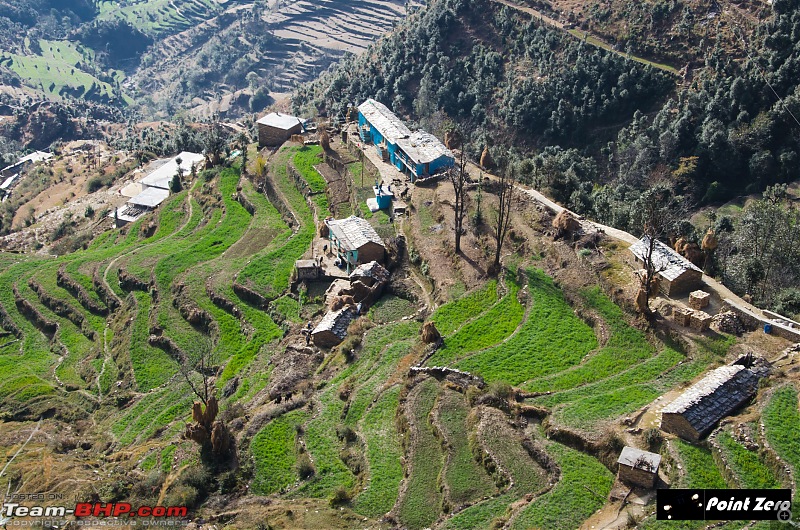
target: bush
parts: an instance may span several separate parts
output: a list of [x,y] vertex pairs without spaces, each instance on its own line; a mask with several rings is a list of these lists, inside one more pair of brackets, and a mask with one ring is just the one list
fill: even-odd
[[298,457],[296,465],[297,472],[301,479],[307,479],[315,474],[315,470],[310,458],[308,454],[304,452]]
[[351,499],[351,495],[346,488],[340,485],[335,490],[332,496],[329,501],[331,507],[335,507],[344,504],[348,503]]

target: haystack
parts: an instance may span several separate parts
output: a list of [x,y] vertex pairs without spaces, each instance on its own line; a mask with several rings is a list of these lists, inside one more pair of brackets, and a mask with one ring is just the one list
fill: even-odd
[[421,337],[424,343],[428,344],[432,344],[437,342],[441,339],[441,335],[437,329],[434,322],[428,320],[423,326],[421,333]]
[[485,147],[481,155],[480,161],[480,165],[485,168],[490,168],[494,166],[493,160],[489,152],[488,146]]
[[567,210],[562,210],[555,218],[552,222],[552,226],[557,230],[557,235],[562,236],[568,234],[572,234],[579,229],[581,226],[580,222]]
[[715,250],[718,246],[718,240],[713,229],[709,228],[704,237],[701,243],[702,250],[707,252]]
[[322,128],[319,133],[319,142],[324,151],[328,151],[330,148],[330,138],[325,128]]

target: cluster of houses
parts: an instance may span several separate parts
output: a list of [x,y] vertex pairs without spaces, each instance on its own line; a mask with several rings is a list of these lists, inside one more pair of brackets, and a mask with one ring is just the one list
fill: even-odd
[[18,184],[21,176],[32,167],[41,162],[46,162],[53,158],[53,154],[40,151],[34,151],[34,152],[21,158],[14,164],[8,166],[0,170],[0,177],[2,177],[0,185],[0,195],[3,201],[11,194],[11,190]]
[[452,152],[443,145],[435,136],[422,130],[412,132],[394,113],[381,103],[370,98],[358,106],[358,129],[361,140],[366,144],[373,144],[383,160],[393,165],[400,171],[409,175],[411,182],[427,178],[441,171],[454,166],[455,160]]
[[181,152],[180,154],[168,160],[139,181],[126,187],[123,193],[131,189],[133,194],[122,209],[115,212],[115,226],[118,228],[136,220],[144,214],[153,210],[169,197],[171,190],[171,183],[174,177],[180,173],[181,178],[184,178],[199,167],[204,167],[205,161],[204,155],[190,152]]

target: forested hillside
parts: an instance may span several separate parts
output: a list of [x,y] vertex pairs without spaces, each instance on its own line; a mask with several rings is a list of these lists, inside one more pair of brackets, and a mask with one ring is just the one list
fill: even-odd
[[372,96],[439,133],[451,122],[466,129],[471,154],[476,158],[486,144],[498,162],[516,160],[519,179],[547,189],[557,201],[621,227],[627,227],[629,206],[640,191],[657,180],[667,180],[677,193],[688,196],[694,204],[718,201],[796,178],[797,142],[800,132],[798,91],[800,60],[800,6],[796,0],[775,0],[770,16],[739,54],[748,58],[740,61],[719,46],[704,49],[705,64],[692,72],[693,80],[686,81],[592,45],[507,6],[488,0],[445,0],[407,21],[400,29],[373,46],[371,53],[341,63],[318,81],[298,91],[294,102],[298,109],[317,109],[341,116],[347,104]]

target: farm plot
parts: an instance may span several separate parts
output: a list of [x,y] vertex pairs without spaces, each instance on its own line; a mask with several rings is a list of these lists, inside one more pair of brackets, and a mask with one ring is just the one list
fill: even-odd
[[443,467],[443,454],[439,442],[435,437],[428,418],[436,403],[440,390],[438,382],[429,378],[420,383],[409,395],[406,407],[406,414],[411,424],[410,445],[410,475],[408,479],[405,494],[399,501],[398,517],[402,524],[411,529],[420,529],[430,527],[438,518],[442,510],[443,497],[438,480]]
[[528,283],[532,300],[528,318],[515,335],[497,347],[474,354],[457,363],[456,368],[479,374],[488,381],[504,380],[514,385],[539,377],[547,376],[578,364],[582,358],[598,345],[592,329],[576,316],[564,298],[561,291],[545,273],[531,268],[528,272]]
[[396,502],[403,473],[401,462],[402,454],[400,439],[395,426],[395,416],[399,403],[400,386],[395,386],[380,395],[364,417],[362,433],[366,441],[369,472],[369,479],[366,489],[355,499],[353,507],[356,512],[369,517],[379,517],[390,511]]
[[719,447],[726,461],[743,488],[764,489],[783,487],[772,470],[762,462],[757,453],[750,451],[737,441],[726,431],[720,431],[716,438]]
[[253,493],[264,495],[279,492],[299,480],[299,476],[296,468],[297,460],[296,442],[298,429],[307,419],[308,413],[300,410],[293,411],[273,420],[260,431],[253,439],[250,447],[255,463],[255,474],[250,488]]
[[148,318],[151,308],[151,299],[149,294],[140,292],[133,293],[136,304],[135,317],[131,328],[130,347],[130,359],[139,391],[145,392],[164,384],[178,372],[178,362],[164,351],[153,347],[148,343],[149,329]]
[[512,529],[545,528],[554,530],[563,529],[568,530],[580,527],[583,522],[603,505],[611,489],[614,477],[599,461],[585,454],[555,443],[549,443],[545,447],[557,462],[561,470],[560,480],[552,490],[532,502],[520,512],[511,525]]
[[683,463],[683,474],[680,479],[681,488],[707,488],[726,489],[728,486],[714,460],[710,451],[704,447],[688,443],[678,439],[668,442],[674,445],[679,457]]
[[453,334],[445,337],[445,346],[436,352],[427,363],[432,366],[441,365],[449,365],[466,354],[497,345],[510,336],[519,326],[524,316],[525,308],[517,298],[519,286],[513,278],[507,278],[508,293],[498,302],[475,319],[465,323]]
[[[766,438],[771,447],[778,455],[782,459],[790,465],[797,477],[800,472],[800,439],[797,435],[800,430],[800,411],[798,411],[798,395],[795,386],[786,386],[776,390],[763,412],[762,422]],[[794,521],[800,516],[800,506],[796,492],[792,508]]]
[[498,298],[497,289],[497,280],[490,280],[486,285],[467,294],[454,301],[441,306],[433,314],[430,319],[434,322],[438,330],[444,337],[452,334],[465,323],[485,312],[497,302]]
[[446,463],[443,477],[446,488],[448,504],[453,507],[459,507],[497,493],[497,488],[485,470],[473,457],[468,438],[467,419],[469,409],[463,395],[451,390],[444,390],[440,397],[434,416],[434,422],[439,428],[444,439],[443,444],[447,450]]

